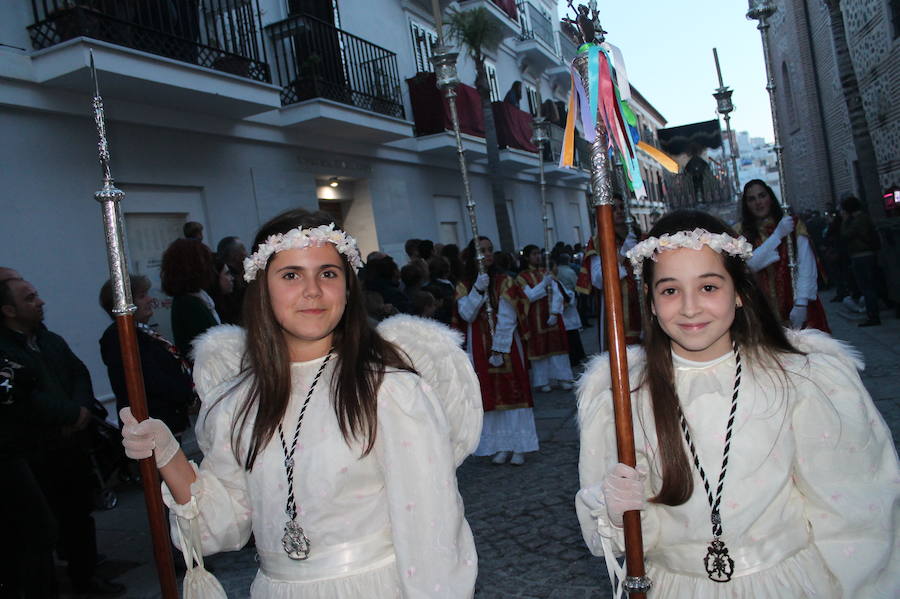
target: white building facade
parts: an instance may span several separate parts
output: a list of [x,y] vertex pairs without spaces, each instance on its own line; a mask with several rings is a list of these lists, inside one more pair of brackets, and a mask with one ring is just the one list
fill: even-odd
[[[47,326],[64,336],[90,368],[98,396],[108,395],[109,386],[96,343],[109,321],[96,302],[100,286],[108,276],[102,222],[93,194],[100,187],[89,63],[92,50],[105,103],[113,176],[127,196],[122,206],[130,268],[157,283],[161,254],[189,220],[205,226],[205,242],[213,248],[223,236],[236,235],[249,242],[259,225],[278,213],[294,207],[329,210],[359,241],[363,255],[381,249],[404,263],[403,241],[415,237],[464,246],[471,238],[453,136],[441,120],[442,100],[434,88],[418,87],[415,102],[411,90],[432,71],[428,59],[436,34],[430,0],[195,0],[125,3],[112,0],[11,0],[0,4],[0,176],[2,207],[3,265],[17,269],[35,285],[47,303]],[[515,81],[523,81],[522,114],[509,112],[521,126],[543,101],[565,102],[569,84],[566,62],[575,46],[559,33],[554,0],[465,0],[440,3],[445,19],[454,11],[483,7],[504,27],[505,39],[487,61],[498,100]],[[537,153],[521,148],[531,129],[501,150],[506,203],[516,247],[543,243]],[[582,243],[591,235],[586,171],[557,169],[558,148],[552,148],[545,163],[551,242]],[[489,187],[484,136],[463,135],[480,233],[497,240],[497,224]],[[474,85],[475,66],[460,47],[459,74],[463,84]],[[155,318],[164,332],[169,326],[165,308]],[[438,115],[437,132],[422,114]]]

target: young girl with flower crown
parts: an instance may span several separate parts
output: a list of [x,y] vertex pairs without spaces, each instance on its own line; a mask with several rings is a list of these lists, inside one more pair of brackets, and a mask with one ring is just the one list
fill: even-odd
[[228,325],[213,329],[196,343],[194,377],[203,405],[195,432],[204,457],[199,467],[189,462],[164,424],[152,418],[137,424],[127,407],[122,412],[125,452],[134,459],[154,456],[163,478],[164,502],[170,507],[175,538],[188,531],[182,546],[187,555],[239,550],[254,533],[260,568],[250,590],[251,597],[284,599],[309,596],[318,599],[472,597],[477,568],[475,548],[456,483],[455,469],[478,442],[481,425],[481,405],[477,379],[455,333],[437,323],[404,315],[384,322],[375,330],[369,325],[356,269],[362,265],[355,241],[322,214],[295,210],[272,219],[257,233],[252,254],[245,262],[246,293],[243,329]]
[[597,356],[579,383],[578,399],[581,430],[580,480],[575,504],[586,544],[595,555],[604,554],[612,575],[619,568],[613,556],[624,550],[622,525],[624,511],[640,510],[651,598],[825,598],[896,597],[900,591],[900,560],[895,549],[900,473],[892,437],[856,373],[863,366],[857,353],[818,330],[784,330],[747,266],[752,246],[715,218],[700,212],[682,211],[667,215],[627,254],[647,285],[644,346],[628,348],[637,469],[617,463],[608,356]]

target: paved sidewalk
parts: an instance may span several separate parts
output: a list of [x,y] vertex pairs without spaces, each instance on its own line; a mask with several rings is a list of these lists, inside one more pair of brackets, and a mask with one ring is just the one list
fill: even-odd
[[[535,413],[541,444],[541,452],[528,455],[525,466],[495,466],[486,458],[469,458],[457,472],[467,514],[475,535],[480,561],[477,594],[478,599],[534,598],[549,599],[597,599],[611,597],[603,560],[591,557],[585,548],[575,515],[573,499],[578,487],[578,443],[575,402],[572,392],[537,393]],[[112,511],[95,513],[100,550],[109,557],[100,572],[128,585],[128,598],[154,598],[159,596],[141,492],[137,487],[121,488],[119,506]],[[862,351],[867,362],[862,378],[892,430],[896,444],[900,428],[900,370],[896,366],[900,352],[900,321],[888,310],[882,311],[883,326],[858,329],[859,315],[850,314],[837,304],[825,303],[834,335]],[[257,568],[252,547],[240,551],[207,558],[231,598],[246,597]],[[597,350],[596,328],[585,329],[583,336],[588,353]],[[823,300],[831,298],[831,292],[825,292]]]

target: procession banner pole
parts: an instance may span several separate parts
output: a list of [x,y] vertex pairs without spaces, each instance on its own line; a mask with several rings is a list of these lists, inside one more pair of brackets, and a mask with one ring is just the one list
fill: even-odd
[[[612,189],[609,173],[609,134],[603,118],[598,114],[589,115],[596,123],[590,150],[590,182],[597,223],[597,236],[602,266],[603,286],[615,424],[618,461],[636,468],[636,456],[624,324],[624,315],[618,267],[618,254],[615,237]],[[575,23],[581,43],[573,64],[584,90],[598,89],[600,82],[596,78],[603,77],[602,66],[589,64],[591,56],[598,60],[601,45],[605,40],[594,1],[591,6],[579,5],[575,20],[565,20],[567,24]],[[651,583],[645,571],[640,511],[633,510],[624,513],[625,562],[626,572],[623,587],[633,599],[645,599]]]
[[[90,67],[95,90],[92,101],[93,113],[98,135],[99,161],[103,176],[103,187],[95,193],[95,199],[101,203],[109,270],[114,296],[113,314],[116,322],[128,396],[132,413],[139,422],[149,417],[135,327],[134,314],[136,308],[132,301],[127,263],[123,238],[123,226],[120,204],[126,194],[116,188],[110,170],[110,157],[106,133],[104,110],[92,52],[90,56]],[[155,458],[151,457],[139,461],[139,465],[153,546],[153,551],[162,597],[166,599],[178,599],[178,594],[171,545],[164,510]]]
[[[787,199],[787,190],[783,157],[783,147],[780,140],[775,92],[776,88],[771,60],[771,55],[769,41],[769,19],[777,9],[774,3],[770,0],[749,0],[749,9],[746,15],[748,19],[758,20],[757,28],[760,32],[762,40],[767,80],[766,88],[768,92],[773,126],[774,142],[780,189],[780,205],[784,214],[791,214],[791,209]],[[796,252],[793,235],[787,235],[787,244],[788,264],[790,273],[793,297],[797,297],[797,271]]]
[[[474,241],[474,250],[479,274],[485,274],[484,258],[480,245],[475,200],[472,196],[461,134],[456,101],[456,87],[460,84],[456,65],[458,54],[444,44],[443,24],[439,0],[432,0],[432,6],[438,34],[438,44],[433,49],[433,54],[430,60],[434,66],[437,85],[442,91],[448,103],[455,139],[459,169],[462,176],[466,208],[470,227]],[[485,292],[488,296],[485,306],[491,339],[495,331],[494,312],[489,296],[490,287]]]
[[[548,206],[546,199],[546,181],[543,156],[544,147],[549,138],[546,121],[542,116],[538,116],[533,119],[533,135],[532,140],[538,147],[539,181],[539,187],[544,237],[544,262],[545,276],[551,277],[550,263],[550,236]],[[547,288],[548,307],[552,305],[553,284]],[[538,99],[538,107],[540,107],[540,99]]]

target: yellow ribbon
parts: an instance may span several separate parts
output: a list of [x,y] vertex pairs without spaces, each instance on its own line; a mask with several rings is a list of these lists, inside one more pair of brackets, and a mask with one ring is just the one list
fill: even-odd
[[639,141],[638,147],[645,152],[665,169],[673,174],[677,174],[679,171],[679,167],[676,161],[664,152],[649,144],[643,141]]

